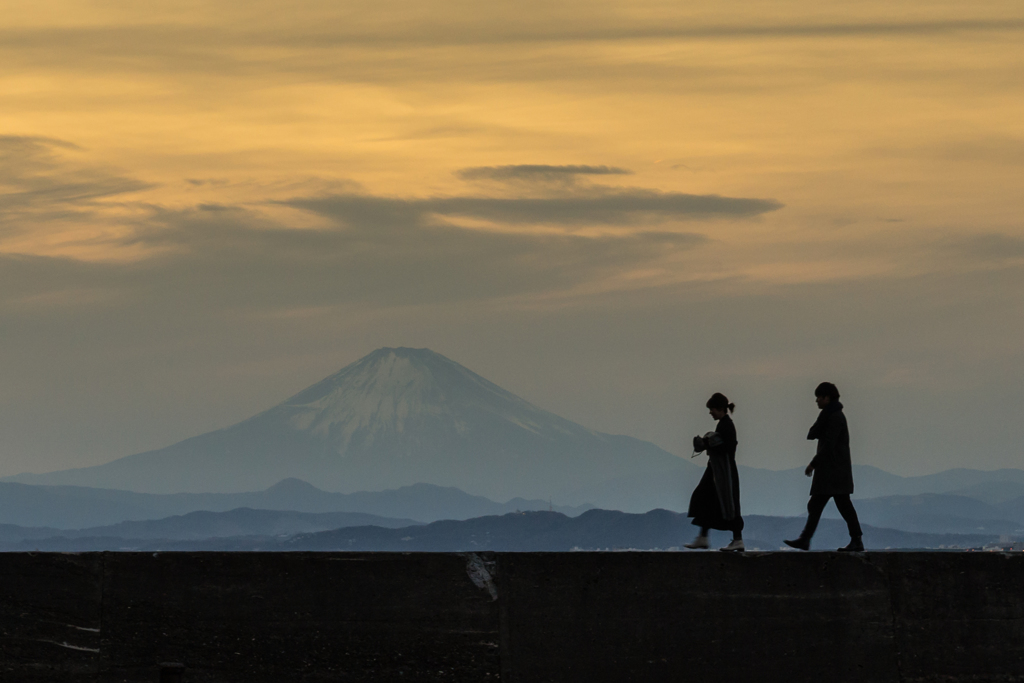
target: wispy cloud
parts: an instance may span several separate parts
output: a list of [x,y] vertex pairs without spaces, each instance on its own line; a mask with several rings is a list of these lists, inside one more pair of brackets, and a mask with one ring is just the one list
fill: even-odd
[[[198,203],[186,209],[147,204],[121,222],[125,228],[102,237],[110,254],[122,250],[134,257],[102,263],[8,255],[5,272],[19,274],[3,288],[7,306],[19,306],[30,300],[43,307],[69,301],[70,291],[104,292],[107,297],[165,302],[195,299],[214,312],[354,304],[400,305],[563,293],[594,286],[613,289],[637,272],[657,271],[675,257],[710,242],[701,230],[680,230],[675,223],[751,219],[783,207],[778,201],[591,185],[537,198],[528,192],[506,196],[461,195],[418,198],[346,193],[291,198],[248,205],[222,201]],[[50,212],[80,213],[100,200],[146,187],[139,181],[91,169],[56,155],[52,150],[69,144],[37,139],[10,138],[0,141],[9,161],[3,181],[15,189],[5,207],[43,207]],[[464,168],[461,178],[531,179],[626,175],[627,170],[605,165],[535,165]],[[284,207],[320,216],[319,228],[298,228],[263,206]],[[459,224],[464,219],[487,222],[492,228],[484,230]],[[206,187],[207,181],[185,180],[189,186]]]
[[83,217],[92,213],[99,201],[148,188],[148,183],[101,168],[61,158],[59,152],[80,150],[77,146],[65,141],[42,137],[0,136],[0,222],[0,235],[27,230],[39,230],[41,222]]
[[462,179],[467,180],[487,179],[492,180],[532,180],[539,179],[545,181],[556,179],[569,178],[573,179],[577,176],[627,175],[632,174],[631,170],[603,165],[553,165],[525,164],[517,165],[471,167],[456,171],[456,175]]
[[1018,260],[1024,258],[1024,238],[1019,236],[996,233],[985,233],[963,237],[954,241],[948,247],[952,252],[961,257],[971,258],[993,263],[1001,263]]
[[436,216],[473,218],[505,224],[548,224],[566,226],[601,225],[627,226],[664,220],[679,221],[704,220],[720,218],[751,218],[782,208],[781,202],[770,199],[723,197],[715,195],[697,195],[638,189],[601,188],[594,193],[585,196],[504,198],[467,196],[413,199],[349,195],[288,200],[288,205],[313,211],[348,226],[367,222],[384,227],[395,225],[426,225]]
[[203,208],[160,212],[134,235],[123,239],[125,246],[141,245],[155,253],[143,262],[91,264],[69,259],[5,257],[4,274],[17,279],[1,286],[7,305],[17,305],[34,296],[59,302],[59,293],[79,289],[102,292],[160,307],[191,301],[211,315],[226,315],[233,311],[269,311],[299,307],[370,303],[383,306],[453,302],[570,291],[587,283],[610,282],[634,269],[649,269],[663,259],[707,244],[708,238],[696,233],[648,231],[617,236],[539,235],[472,230],[446,225],[427,226],[392,220],[396,214],[376,214],[377,223],[362,219],[353,229],[299,230],[272,226],[251,211],[236,207]]
[[[552,22],[514,16],[499,22],[491,8],[467,12],[456,23],[445,13],[431,11],[428,3],[421,3],[418,19],[397,23],[389,19],[389,11],[367,11],[344,22],[320,21],[333,25],[329,29],[303,22],[300,15],[267,28],[249,20],[247,27],[217,26],[217,22],[183,21],[158,24],[131,21],[56,28],[10,28],[0,31],[2,42],[10,47],[31,48],[41,45],[58,46],[58,52],[73,49],[111,55],[130,45],[140,49],[140,56],[171,53],[205,55],[221,53],[225,48],[254,45],[319,49],[356,46],[391,47],[397,45],[470,45],[507,43],[756,38],[774,39],[890,36],[931,36],[962,33],[1018,32],[1024,29],[1024,19],[1010,11],[1001,16],[966,16],[935,19],[916,18],[857,21],[759,21],[711,22],[694,18],[661,20],[604,10],[587,17],[574,16],[576,21]],[[317,14],[330,16],[331,12],[325,9]]]
[[[7,65],[55,68],[74,72],[143,73],[147,76],[198,73],[217,78],[285,77],[311,73],[337,81],[378,82],[404,77],[433,81],[449,79],[454,68],[460,79],[474,73],[483,80],[518,78],[543,79],[545,71],[564,77],[602,79],[623,69],[608,61],[598,69],[581,68],[579,46],[661,41],[678,44],[699,41],[790,41],[802,39],[925,38],[979,34],[1015,34],[1024,31],[1024,18],[1010,11],[998,16],[974,15],[938,18],[883,18],[861,21],[826,20],[811,21],[754,15],[730,23],[681,14],[629,13],[610,5],[591,8],[584,16],[570,5],[554,7],[549,3],[536,3],[536,12],[502,10],[487,6],[466,9],[456,20],[432,3],[404,3],[403,9],[367,7],[359,13],[343,12],[325,3],[309,3],[308,12],[282,18],[268,12],[264,18],[235,23],[214,18],[182,17],[176,21],[155,22],[129,18],[59,27],[14,27],[0,30],[0,51]],[[479,48],[520,45],[528,54],[481,54]],[[657,60],[619,74],[635,76],[645,70],[664,68]],[[561,48],[576,51],[557,60],[535,51]],[[243,12],[252,5],[239,3],[232,11]],[[396,12],[408,20],[395,22]]]
[[[233,310],[270,310],[365,303],[387,306],[568,293],[586,287],[614,288],[627,281],[636,286],[632,273],[658,271],[676,256],[710,243],[700,229],[680,230],[676,223],[752,219],[783,206],[772,199],[729,197],[590,185],[540,197],[526,193],[498,196],[393,197],[351,192],[297,197],[247,205],[223,201],[200,202],[182,209],[135,202],[133,213],[116,217],[119,228],[94,237],[108,253],[129,256],[101,261],[21,255],[4,255],[3,306],[19,308],[30,302],[42,309],[68,302],[149,301],[160,306],[193,299],[218,316]],[[146,183],[96,168],[56,152],[78,148],[56,139],[0,138],[0,153],[5,162],[0,181],[9,191],[3,195],[0,211],[19,213],[25,226],[44,231],[54,215],[77,217],[113,210],[101,201],[146,188]],[[626,175],[627,170],[605,165],[535,165],[466,168],[460,177],[503,179]],[[262,210],[269,205],[319,215],[317,228],[295,227],[284,214]],[[462,218],[488,222],[488,230],[464,226]],[[221,181],[185,180],[189,187],[217,186]],[[74,292],[91,292],[86,301]]]

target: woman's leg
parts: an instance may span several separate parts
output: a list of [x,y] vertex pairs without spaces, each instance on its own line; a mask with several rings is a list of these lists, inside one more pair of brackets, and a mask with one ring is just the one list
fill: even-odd
[[744,526],[744,521],[741,515],[740,494],[740,485],[737,467],[734,454],[730,459],[730,463],[733,480],[733,494],[736,514],[737,516],[733,522],[735,526],[732,528],[734,540],[742,540],[742,533]]
[[743,537],[742,532],[745,526],[743,518],[739,516],[733,520],[733,524],[732,530],[733,536],[733,540],[742,540]]
[[742,518],[738,516],[730,520],[727,520],[727,524],[723,526],[728,530],[732,531],[733,538],[731,542],[719,550],[733,552],[744,552],[745,548],[742,535],[742,530],[744,525]]
[[709,538],[708,540],[709,527],[701,526],[698,537],[692,541],[684,544],[684,547],[692,549],[705,549],[709,548]]

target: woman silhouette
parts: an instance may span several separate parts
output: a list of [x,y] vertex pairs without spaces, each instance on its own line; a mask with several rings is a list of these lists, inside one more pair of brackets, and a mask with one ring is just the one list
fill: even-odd
[[742,538],[743,521],[740,510],[740,497],[738,471],[735,460],[737,441],[736,430],[729,413],[734,411],[735,406],[722,393],[714,393],[706,404],[711,417],[717,421],[716,429],[702,437],[694,437],[694,448],[696,452],[707,451],[709,457],[707,467],[701,480],[691,496],[688,513],[696,526],[700,527],[700,532],[696,539],[684,546],[692,549],[709,548],[708,534],[710,529],[733,531],[733,541],[719,550],[744,552],[745,548]]

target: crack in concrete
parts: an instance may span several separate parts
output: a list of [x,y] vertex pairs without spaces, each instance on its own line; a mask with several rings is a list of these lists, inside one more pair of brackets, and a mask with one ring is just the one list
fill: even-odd
[[99,648],[91,648],[73,645],[66,642],[61,642],[45,639],[33,639],[37,642],[47,643],[73,650],[97,653],[101,652]]

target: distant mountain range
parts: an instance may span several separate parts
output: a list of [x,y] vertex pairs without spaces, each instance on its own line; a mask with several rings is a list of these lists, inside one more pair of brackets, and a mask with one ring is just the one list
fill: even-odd
[[[59,530],[73,530],[108,527],[124,522],[155,520],[197,512],[221,513],[242,508],[300,513],[363,514],[381,520],[426,523],[444,519],[462,520],[517,511],[553,510],[573,517],[595,506],[558,506],[543,500],[517,498],[501,503],[454,488],[420,484],[387,491],[345,494],[326,492],[300,480],[288,479],[260,492],[221,494],[150,494],[70,486],[37,486],[0,481],[0,524]],[[876,526],[925,533],[991,533],[1024,537],[1024,495],[993,504],[983,500],[991,493],[985,484],[974,484],[962,490],[974,494],[944,493],[886,496],[855,500],[862,521]],[[775,488],[775,516],[796,517],[803,513],[807,479],[800,473],[800,488],[794,487],[784,473],[744,469],[742,473],[744,515],[749,516],[764,511],[751,508],[756,489],[751,480],[779,478],[794,490],[785,492]],[[677,512],[683,512],[690,491],[678,488],[687,483],[670,479],[645,482],[653,489],[662,488]],[[893,478],[908,483],[905,488],[913,490],[926,478]],[[337,527],[358,524],[401,525],[376,521],[338,523]],[[626,488],[611,487],[603,499],[607,502]],[[837,513],[831,505],[825,511],[825,518],[837,518]],[[1004,494],[1013,492],[1004,481],[996,483]],[[165,537],[161,534],[143,534],[141,538]],[[931,477],[932,484],[949,480]],[[295,527],[289,533],[308,530]]]
[[[132,539],[101,535],[107,530],[90,530],[68,535],[20,540],[0,538],[0,550],[91,551],[101,550],[160,551],[333,551],[452,552],[485,550],[506,551],[635,550],[677,550],[694,536],[694,529],[685,515],[657,509],[641,515],[592,509],[574,518],[555,512],[539,511],[480,517],[462,521],[450,520],[424,525],[389,528],[379,525],[350,527],[280,538],[267,534],[183,540],[182,529],[191,515],[158,523],[144,522],[120,530],[146,533]],[[1000,540],[993,534],[926,534],[865,526],[865,545],[870,549],[947,548],[977,548]],[[798,518],[749,516],[745,533],[748,549],[775,550],[784,548],[782,539],[797,536],[804,522]],[[849,541],[844,522],[824,519],[814,539],[814,549],[833,550]],[[258,528],[251,518],[260,511],[244,510],[216,515],[243,519],[250,529]],[[713,541],[720,545],[728,541],[728,533],[713,534]],[[167,532],[166,538],[154,539],[149,534]]]
[[575,516],[593,506],[551,506],[548,501],[516,498],[500,503],[478,496],[472,496],[456,488],[419,484],[394,490],[345,494],[326,492],[296,478],[280,482],[264,491],[228,494],[152,494],[74,486],[37,486],[0,481],[0,524],[68,530],[113,525],[127,521],[156,520],[175,515],[185,515],[196,511],[221,512],[242,508],[309,513],[358,513],[382,519],[403,519],[418,522],[430,522],[441,519],[462,519],[525,510],[554,510]]
[[[903,477],[870,466],[854,465],[855,500],[901,495],[917,495],[927,493],[960,495],[991,503],[1004,503],[1013,500],[1024,501],[1024,471],[1012,469],[992,471],[956,469],[928,475]],[[692,491],[703,473],[705,458],[700,458],[700,467],[686,463],[662,471],[636,472],[582,488],[563,498],[556,498],[557,502],[576,504],[587,503],[596,507],[638,513],[658,508],[685,512]],[[790,516],[805,514],[811,480],[804,475],[803,468],[779,471],[762,469],[739,465],[742,510],[747,514]]]
[[[309,550],[470,551],[474,550],[519,551],[618,550],[677,550],[697,534],[686,515],[664,510],[654,510],[644,514],[634,514],[603,510],[592,510],[573,518],[550,512],[528,512],[460,521],[444,521],[407,529],[382,529],[378,527],[358,527],[300,535],[279,542],[282,550]],[[991,534],[928,534],[876,528],[865,524],[865,545],[872,549],[977,547],[999,540]],[[748,516],[744,535],[749,549],[772,550],[786,549],[783,539],[796,537],[803,526],[803,519],[760,516]],[[824,519],[813,540],[814,549],[834,550],[850,541],[845,522]],[[712,540],[723,546],[728,542],[731,534],[713,531]]]
[[[907,477],[895,475],[875,467],[854,464],[855,500],[860,500],[892,496],[913,496],[921,494],[948,494],[968,497],[990,504],[1002,503],[1014,499],[1024,499],[1024,470],[1006,469],[991,471],[963,469],[953,469],[933,474]],[[805,512],[811,480],[803,475],[803,468],[779,471],[740,467],[742,509],[751,513],[774,515],[797,515]]]
[[[929,493],[910,496],[890,496],[854,501],[860,518],[870,524],[909,531],[936,533],[984,533],[1024,537],[1024,497],[1008,500],[994,505],[963,495]],[[827,517],[838,518],[838,512],[830,511]]]
[[392,528],[415,526],[419,523],[409,519],[396,519],[367,514],[346,512],[314,513],[240,508],[224,512],[197,511],[156,520],[122,522],[111,525],[71,530],[41,527],[24,527],[0,523],[0,548],[25,541],[33,541],[56,538],[73,539],[89,538],[147,540],[200,540],[244,536],[265,536],[278,537],[357,526],[369,526]]
[[[0,484],[0,523],[0,550],[87,550],[214,549],[313,550],[344,549],[339,538],[360,550],[466,550],[482,543],[496,549],[643,548],[672,548],[680,544],[672,540],[696,533],[684,514],[663,510],[642,514],[563,507],[561,512],[549,511],[544,501],[519,499],[498,503],[454,489],[422,485],[375,493],[340,494],[324,492],[297,480],[287,480],[263,492],[243,494],[144,494],[77,487],[43,487],[9,483]],[[862,524],[869,530],[871,548],[972,547],[1002,539],[1024,539],[1024,496],[993,505],[967,496],[948,494],[921,494],[857,500],[856,505]],[[803,517],[747,515],[747,544],[767,550],[779,546],[783,537],[795,536],[803,526]],[[845,527],[829,507],[818,539],[825,547],[842,540]],[[128,514],[129,507],[140,519],[91,525],[86,521]],[[199,504],[214,509],[162,517],[168,510],[189,508]],[[230,508],[237,503],[277,505],[279,509]],[[545,535],[543,524],[553,525],[551,535]],[[437,521],[420,530],[423,521]]]

